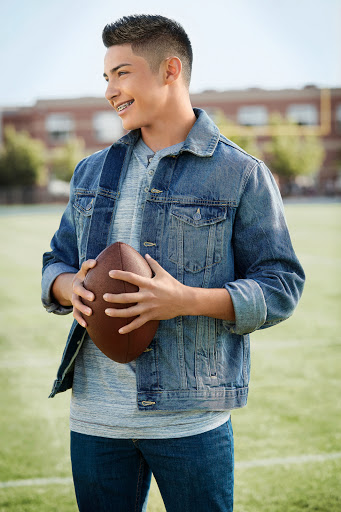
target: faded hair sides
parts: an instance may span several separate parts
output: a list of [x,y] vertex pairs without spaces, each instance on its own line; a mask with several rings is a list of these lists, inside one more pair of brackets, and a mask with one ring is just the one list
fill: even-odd
[[164,59],[172,56],[176,56],[181,60],[183,76],[187,86],[189,86],[191,75],[193,56],[191,43],[187,34],[181,25],[177,22],[171,19],[158,15],[131,15],[123,17],[112,23],[106,25],[103,30],[102,37],[104,45],[108,48],[115,45],[131,44],[132,50],[136,55],[144,56],[150,65],[152,72],[157,72],[161,63]]

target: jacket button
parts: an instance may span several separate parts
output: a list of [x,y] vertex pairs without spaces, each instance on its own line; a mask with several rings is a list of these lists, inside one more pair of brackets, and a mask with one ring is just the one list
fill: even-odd
[[196,221],[201,219],[201,215],[199,207],[197,211],[195,212],[197,213],[194,213],[193,217],[194,221],[195,219]]

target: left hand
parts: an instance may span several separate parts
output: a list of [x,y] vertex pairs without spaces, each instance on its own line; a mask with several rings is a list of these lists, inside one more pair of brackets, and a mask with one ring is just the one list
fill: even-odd
[[104,311],[109,317],[120,317],[127,318],[137,316],[129,325],[123,327],[119,330],[120,334],[126,334],[140,327],[147,322],[151,320],[164,320],[173,318],[181,315],[185,315],[186,294],[188,287],[184,285],[174,278],[165,270],[152,258],[148,255],[144,256],[156,276],[152,278],[145,278],[133,273],[119,270],[113,270],[109,272],[110,277],[128,282],[139,287],[139,291],[134,293],[129,293],[113,294],[107,293],[103,295],[104,300],[110,303],[136,303],[136,305],[123,309],[109,308]]

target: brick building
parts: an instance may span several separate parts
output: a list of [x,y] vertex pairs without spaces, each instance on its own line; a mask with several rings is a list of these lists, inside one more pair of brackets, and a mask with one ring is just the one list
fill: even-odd
[[[315,133],[321,137],[326,153],[325,159],[317,177],[317,186],[320,192],[340,190],[341,158],[341,88],[322,89],[312,86],[308,86],[302,89],[271,90],[253,89],[219,92],[209,91],[191,95],[193,105],[204,109],[214,118],[217,111],[223,112],[225,116],[236,124],[227,135],[232,141],[234,134],[253,130],[261,144],[270,137],[272,128],[269,124],[269,119],[272,113],[279,112],[282,116],[291,118],[298,124],[301,133]],[[43,100],[39,100],[31,107],[4,108],[1,112],[0,135],[6,125],[12,125],[18,130],[26,130],[34,137],[42,140],[50,150],[64,143],[72,136],[84,138],[87,155],[109,145],[123,134],[121,121],[104,98],[90,98]],[[282,126],[285,134],[286,127]]]
[[[193,95],[193,106],[200,106],[213,116],[215,112],[220,111],[224,113],[227,118],[236,123],[236,127],[231,127],[231,133],[225,134],[233,141],[233,135],[247,133],[252,130],[261,145],[269,139],[272,133],[273,127],[269,125],[271,114],[278,113],[283,117],[293,120],[298,126],[298,134],[315,134],[321,137],[325,151],[325,159],[316,178],[316,186],[320,192],[341,191],[341,88],[321,89],[307,85],[304,89],[266,90],[256,88],[252,89],[220,92],[209,91]],[[275,128],[284,134],[288,132],[288,127]]]
[[106,147],[119,138],[123,134],[121,121],[104,98],[76,98],[72,99],[38,100],[32,107],[21,107],[10,109],[4,109],[2,113],[2,132],[6,125],[12,125],[18,130],[26,130],[33,137],[43,141],[47,148],[52,149],[63,144],[71,137],[78,137],[84,140],[87,154]]

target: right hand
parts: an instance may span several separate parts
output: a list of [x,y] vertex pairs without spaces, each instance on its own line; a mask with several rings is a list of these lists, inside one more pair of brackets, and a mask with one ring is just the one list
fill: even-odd
[[85,289],[83,285],[84,280],[89,270],[95,266],[97,262],[91,259],[85,261],[82,265],[80,270],[75,275],[72,281],[72,293],[71,302],[73,306],[73,316],[81,326],[87,327],[87,324],[83,316],[91,316],[93,310],[87,306],[82,302],[82,298],[89,300],[87,301],[92,301],[96,298],[93,293]]

